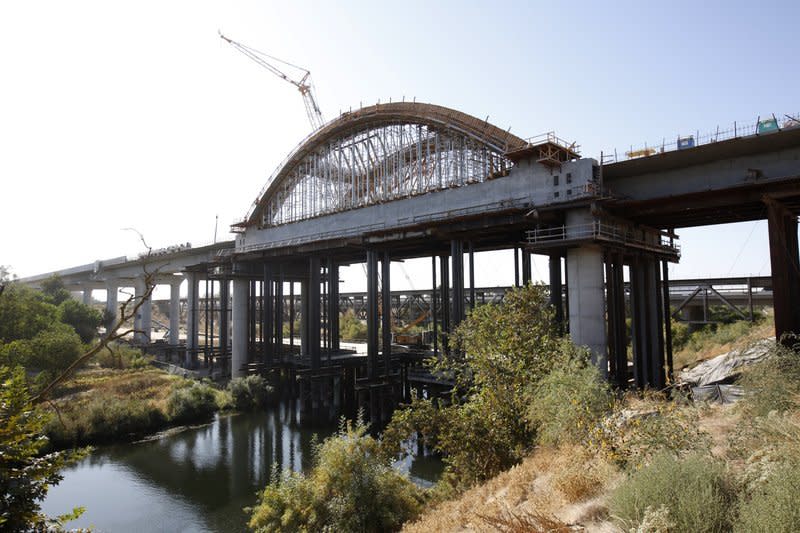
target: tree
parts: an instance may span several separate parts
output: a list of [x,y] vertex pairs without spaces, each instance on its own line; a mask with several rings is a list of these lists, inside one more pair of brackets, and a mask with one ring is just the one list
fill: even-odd
[[50,278],[42,282],[41,287],[42,292],[47,300],[51,303],[57,306],[63,302],[71,298],[71,293],[67,291],[61,278],[57,274],[53,274]]
[[[48,519],[41,513],[39,503],[46,495],[48,487],[60,481],[59,469],[78,458],[86,451],[62,452],[39,456],[47,443],[43,430],[48,418],[40,406],[49,400],[50,394],[85,363],[101,351],[109,349],[109,344],[134,332],[133,328],[122,330],[125,323],[133,318],[155,288],[154,274],[145,270],[145,292],[138,297],[132,297],[121,306],[119,316],[99,342],[90,349],[59,368],[61,372],[33,395],[29,390],[24,369],[20,366],[11,367],[3,360],[0,366],[0,480],[0,530],[7,531],[45,530]],[[16,296],[9,298],[9,290],[0,291],[0,358],[12,346],[19,356],[23,351],[23,343],[30,342],[27,358],[52,356],[52,347],[49,343],[68,328],[80,347],[80,339],[71,327],[55,322],[56,307],[26,288],[12,285]],[[74,519],[81,514],[82,509],[75,509],[71,514],[58,517],[59,521]],[[63,292],[54,281],[50,286],[56,299],[62,298]],[[18,311],[40,310],[19,316]],[[21,328],[27,337],[21,338],[17,326]]]
[[403,523],[416,517],[421,508],[422,492],[404,476],[394,469],[388,457],[384,455],[378,442],[367,434],[367,426],[360,421],[354,425],[343,422],[338,434],[326,440],[314,450],[314,465],[308,475],[286,472],[281,475],[275,473],[271,482],[261,494],[259,503],[253,510],[249,526],[259,532],[302,531],[380,532],[399,530]]
[[82,342],[87,343],[91,341],[97,334],[97,329],[101,325],[103,318],[102,314],[97,310],[89,306],[70,298],[60,303],[58,307],[59,317],[60,321],[73,327],[76,332],[80,337]]
[[455,385],[449,405],[443,406],[430,399],[416,399],[405,409],[396,411],[384,434],[384,442],[390,452],[402,452],[401,442],[415,434],[429,445],[443,454],[447,469],[445,478],[457,489],[461,490],[489,478],[519,462],[535,444],[536,428],[528,422],[526,416],[536,383],[553,368],[580,356],[580,352],[567,340],[560,338],[553,322],[553,314],[544,285],[530,285],[507,292],[503,304],[476,307],[454,332],[454,349],[451,355],[442,358],[433,365],[433,371],[454,377]]
[[57,316],[57,308],[43,299],[40,293],[17,283],[10,283],[6,287],[0,299],[0,344],[22,339],[31,339],[54,323]]
[[[40,455],[48,440],[42,436],[48,417],[43,411],[34,407],[29,393],[24,371],[21,367],[14,368],[0,367],[0,475],[0,529],[7,531],[25,531],[45,528],[48,520],[41,512],[39,502],[46,496],[49,486],[58,483],[62,478],[59,472],[65,465],[82,457],[86,451],[60,452]],[[68,515],[57,517],[58,522],[76,518],[83,511],[78,508]]]

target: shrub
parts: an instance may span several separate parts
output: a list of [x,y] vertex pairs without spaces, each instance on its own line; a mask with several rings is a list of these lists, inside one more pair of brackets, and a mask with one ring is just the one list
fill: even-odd
[[532,388],[555,367],[567,364],[575,358],[584,358],[585,354],[569,342],[559,338],[553,324],[553,313],[545,286],[529,284],[525,287],[508,291],[502,305],[485,305],[474,309],[454,332],[451,355],[443,357],[433,365],[433,371],[454,377],[455,387],[451,405],[439,409],[433,400],[417,400],[405,409],[396,411],[384,435],[389,447],[399,451],[402,440],[417,436],[443,455],[447,468],[445,479],[459,491],[491,477],[521,461],[535,444],[535,430],[524,415],[530,406]]
[[45,302],[41,294],[29,288],[16,283],[7,285],[0,300],[0,344],[23,339],[32,339],[40,332],[48,328],[56,320],[57,308],[52,304]]
[[26,368],[52,372],[62,371],[74,362],[81,355],[83,347],[79,337],[71,327],[65,324],[55,323],[35,336],[30,342],[31,355],[25,364]]
[[353,341],[366,339],[367,335],[367,327],[365,323],[358,319],[352,311],[348,311],[340,315],[340,333],[343,340]]
[[360,422],[355,425],[342,425],[337,435],[327,439],[314,450],[313,466],[308,475],[294,473],[274,474],[270,483],[260,495],[258,504],[251,512],[250,527],[258,532],[305,531],[381,532],[399,530],[403,522],[415,518],[421,510],[422,491],[391,466],[391,462],[381,451],[379,443],[367,434],[367,427]]
[[166,418],[163,412],[150,401],[135,398],[121,399],[110,397],[98,397],[79,409],[74,410],[51,421],[46,428],[46,432],[54,448],[64,448],[79,444],[109,442],[129,439],[158,431],[166,425]]
[[227,388],[231,396],[233,407],[237,410],[244,411],[258,409],[265,407],[274,399],[274,388],[268,384],[264,377],[257,375],[251,375],[245,377],[235,378],[230,381]]
[[800,353],[776,343],[766,359],[746,369],[739,381],[747,395],[747,401],[740,403],[740,409],[749,417],[765,416],[772,411],[782,412],[800,406]]
[[761,487],[756,490],[752,496],[741,504],[739,518],[733,530],[744,532],[784,532],[788,533],[800,531],[800,464],[795,464],[785,465],[774,472]]
[[647,510],[665,508],[669,510],[669,517],[674,526],[670,531],[691,533],[729,531],[731,526],[730,522],[735,496],[732,486],[727,479],[724,467],[706,456],[693,455],[677,460],[672,456],[664,454],[655,458],[651,464],[635,472],[612,493],[609,502],[610,513],[624,525],[637,526],[643,522]]
[[87,343],[97,336],[97,330],[102,322],[102,314],[95,309],[71,298],[61,302],[58,306],[58,316],[60,321],[73,327],[73,328],[80,337],[82,342]]
[[[710,436],[699,429],[697,409],[692,406],[682,405],[679,399],[668,401],[656,394],[645,394],[644,401],[640,401],[636,409],[625,408],[626,402],[617,403],[612,414],[602,419],[599,424],[591,429],[589,443],[591,449],[623,467],[628,466],[640,467],[659,454],[668,454],[676,457],[708,449]],[[633,397],[628,397],[628,404],[634,404]]]
[[174,421],[180,423],[187,423],[206,419],[210,418],[217,409],[216,395],[215,390],[212,386],[206,383],[192,382],[191,385],[174,389],[170,394],[167,401],[167,410],[169,418]]
[[[4,531],[47,531],[50,520],[41,513],[40,502],[47,494],[49,486],[57,484],[63,476],[59,473],[61,469],[85,455],[83,450],[64,453],[41,454],[48,443],[42,432],[48,418],[44,412],[32,405],[24,370],[20,367],[12,368],[0,366],[0,473],[0,528]],[[78,517],[83,511],[78,507],[68,516],[57,517],[60,522]]]
[[600,374],[599,370],[586,359],[576,359],[572,362],[555,368],[536,385],[528,412],[528,419],[537,431],[538,441],[542,444],[556,446],[561,444],[582,442],[601,418],[611,410],[613,403],[610,387]]
[[94,357],[94,361],[102,368],[131,369],[140,369],[149,367],[152,360],[151,356],[143,354],[141,349],[131,347],[125,344],[118,344],[110,346],[110,350],[103,350]]
[[553,484],[564,496],[568,502],[575,503],[597,495],[603,490],[618,471],[614,466],[601,457],[597,457],[585,448],[577,446],[567,446],[560,449],[552,465],[553,477]]

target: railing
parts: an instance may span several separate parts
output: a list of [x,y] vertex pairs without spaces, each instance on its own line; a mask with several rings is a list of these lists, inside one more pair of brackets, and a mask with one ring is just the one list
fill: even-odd
[[727,140],[756,135],[767,134],[780,130],[800,127],[800,112],[777,117],[773,114],[769,116],[759,116],[755,122],[735,122],[721,131],[719,127],[714,131],[701,133],[697,131],[689,134],[676,136],[668,141],[664,138],[661,143],[638,145],[631,145],[628,150],[619,153],[617,149],[607,152],[601,152],[600,160],[602,164],[610,164],[627,160],[647,157],[662,153],[687,149],[699,146]]
[[633,227],[628,225],[599,220],[583,224],[536,229],[527,231],[526,236],[529,243],[534,244],[539,244],[562,241],[604,240],[627,246],[650,249],[667,249],[679,255],[680,251],[680,246],[675,235],[667,232],[649,228]]
[[574,142],[569,142],[560,138],[552,131],[544,133],[528,138],[524,139],[526,146],[516,147],[510,147],[511,150],[520,149],[529,146],[534,146],[547,143],[551,143],[570,151],[579,154],[579,146]]

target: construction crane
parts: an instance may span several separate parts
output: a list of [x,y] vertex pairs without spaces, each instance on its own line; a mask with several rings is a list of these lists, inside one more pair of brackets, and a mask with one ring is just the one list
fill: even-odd
[[[316,101],[310,71],[306,69],[261,52],[229,38],[219,32],[220,37],[244,55],[277,76],[297,87],[303,98],[308,118],[314,130],[319,129],[325,122],[320,109]],[[300,71],[301,76],[297,79],[289,75],[272,63],[279,63]]]

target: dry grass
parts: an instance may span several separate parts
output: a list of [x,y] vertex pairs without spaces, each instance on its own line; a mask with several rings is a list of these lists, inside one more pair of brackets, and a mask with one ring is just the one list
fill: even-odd
[[700,362],[707,360],[735,349],[743,349],[757,341],[767,338],[774,337],[774,320],[772,315],[766,315],[766,319],[753,325],[746,333],[728,342],[717,342],[714,335],[710,335],[708,339],[702,342],[699,348],[694,348],[690,345],[674,354],[673,358],[675,370],[693,366]]
[[160,408],[165,409],[167,398],[171,390],[171,385],[182,379],[154,368],[150,368],[139,370],[118,370],[93,368],[80,371],[59,390],[55,401],[61,411],[74,411],[81,408],[90,402],[96,397],[128,399],[146,399],[152,401]]
[[591,455],[585,448],[576,446],[566,448],[558,455],[551,468],[554,472],[552,480],[553,486],[563,494],[567,502],[572,504],[584,501],[594,497],[601,493],[606,486],[616,477],[617,469],[608,462],[600,457]]
[[[469,490],[457,499],[439,504],[430,510],[417,521],[406,525],[403,530],[407,532],[436,532],[545,531],[566,531],[583,529],[570,524],[578,524],[592,530],[611,531],[610,524],[604,524],[605,510],[601,500],[596,495],[604,491],[605,486],[615,484],[620,476],[611,466],[596,469],[597,475],[594,480],[582,485],[577,479],[577,469],[599,460],[587,456],[576,447],[565,447],[558,449],[539,449],[520,464],[481,485]],[[574,476],[566,475],[559,471],[574,463],[578,464]],[[569,497],[556,486],[557,482],[568,488]],[[601,471],[604,482],[599,480]]]

